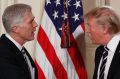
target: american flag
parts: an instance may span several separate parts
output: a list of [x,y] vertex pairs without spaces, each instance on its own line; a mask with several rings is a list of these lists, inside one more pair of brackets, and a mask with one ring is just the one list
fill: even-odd
[[[79,35],[84,33],[84,22],[82,18],[83,12],[82,5],[82,1],[80,0],[46,0],[45,3],[45,7],[44,9],[40,27],[38,32],[35,57],[35,62],[37,66],[38,70],[38,79],[87,79],[87,75],[83,60],[81,54],[81,53],[78,49],[77,42],[76,44],[76,39]],[[67,31],[68,36],[62,34],[62,32],[66,32],[66,29]],[[70,29],[67,29],[65,28],[67,27],[62,28],[62,26],[66,26]],[[67,46],[65,46],[65,43],[68,42]],[[63,46],[61,46],[62,44],[63,42]],[[65,41],[64,39],[65,37]]]

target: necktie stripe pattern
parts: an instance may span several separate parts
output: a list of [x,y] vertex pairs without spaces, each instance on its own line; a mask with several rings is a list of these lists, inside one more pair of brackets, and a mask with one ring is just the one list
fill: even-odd
[[30,69],[26,56],[25,48],[23,47],[21,51],[24,57],[24,59],[26,63],[28,66],[29,72],[30,70]]
[[104,75],[105,67],[107,60],[108,53],[109,49],[106,47],[104,47],[105,50],[102,57],[102,62],[100,68],[100,70],[99,79],[104,79]]
[[34,79],[34,67],[33,69],[29,59],[27,55],[24,47],[23,47],[21,51],[24,57],[24,59],[27,65],[28,65],[28,69],[30,73],[31,77],[31,79]]
[[24,57],[26,63],[28,64],[27,61],[26,56],[24,55],[26,55],[24,46],[21,51]]

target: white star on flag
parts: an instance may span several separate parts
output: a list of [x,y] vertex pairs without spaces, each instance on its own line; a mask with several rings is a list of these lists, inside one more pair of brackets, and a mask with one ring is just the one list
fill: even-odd
[[80,3],[81,2],[76,0],[76,3],[73,5],[76,5],[76,9],[79,7],[81,7]]
[[69,0],[64,3],[64,4],[68,6],[72,6],[70,4],[70,0]]
[[68,0],[68,6],[71,6],[70,3],[71,0]]
[[64,20],[67,18],[68,18],[66,13],[64,11],[64,14],[61,16],[65,19]]
[[80,19],[78,18],[79,16],[79,14],[74,13],[74,15],[75,16],[71,17],[75,19],[75,21]]
[[60,0],[56,0],[55,2],[57,7],[58,4],[59,6],[60,4]]
[[55,20],[57,17],[58,19],[58,12],[55,11],[53,15]]
[[51,4],[50,0],[46,0],[46,5]]

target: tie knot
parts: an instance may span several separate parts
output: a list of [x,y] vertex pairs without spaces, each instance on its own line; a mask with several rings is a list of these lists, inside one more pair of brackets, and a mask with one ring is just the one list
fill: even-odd
[[21,50],[22,54],[25,54],[25,48],[23,46]]
[[109,51],[109,48],[105,46],[105,48],[104,46],[105,51]]
[[107,57],[108,55],[108,51],[110,50],[106,47],[104,47],[105,52],[104,50],[103,55],[103,59]]

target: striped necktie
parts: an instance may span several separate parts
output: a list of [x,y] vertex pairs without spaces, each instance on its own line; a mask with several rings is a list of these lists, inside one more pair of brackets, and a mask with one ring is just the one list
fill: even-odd
[[33,69],[30,61],[27,55],[24,47],[23,47],[21,51],[24,57],[26,64],[27,62],[29,73],[30,71],[31,79],[34,79],[34,67]]
[[109,49],[106,47],[103,48],[105,49],[102,56],[102,60],[100,68],[100,70],[99,73],[100,71],[99,75],[99,79],[104,79],[104,73],[106,64],[108,53]]
[[25,48],[23,46],[21,51],[24,57],[24,59],[28,66],[29,71],[30,69],[30,67],[28,63],[29,59],[28,61],[26,53],[25,50]]

